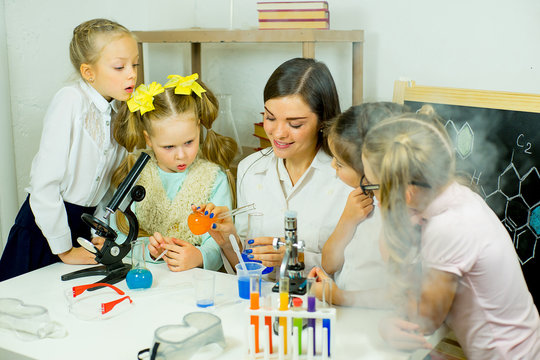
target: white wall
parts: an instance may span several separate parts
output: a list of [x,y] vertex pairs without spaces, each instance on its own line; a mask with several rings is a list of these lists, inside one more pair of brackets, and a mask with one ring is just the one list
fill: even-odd
[[[394,80],[406,76],[419,84],[426,85],[532,93],[540,93],[540,2],[536,0],[495,1],[483,0],[434,1],[430,0],[330,0],[331,28],[336,30],[365,29],[364,101],[391,100]],[[5,5],[12,117],[15,131],[14,143],[19,204],[24,200],[31,161],[38,148],[42,118],[52,96],[68,79],[73,72],[68,57],[68,46],[73,28],[81,22],[94,17],[105,17],[113,19],[133,30],[150,30],[194,27],[229,28],[229,0],[165,0],[155,1],[133,0],[129,2],[109,0],[78,1],[68,0],[41,1],[35,0],[5,0]],[[240,137],[247,139],[245,145],[256,144],[251,135],[253,122],[258,121],[262,105],[262,90],[269,75],[282,61],[301,55],[300,45],[270,44],[203,45],[203,68],[205,82],[217,93],[233,93],[233,113],[240,126]],[[187,75],[190,69],[188,45],[172,44],[145,45],[146,80],[162,81],[171,73]],[[316,46],[317,58],[327,63],[338,84],[343,110],[351,105],[351,48],[344,44],[325,44]],[[234,0],[233,27],[242,29],[257,28],[256,0]]]
[[0,256],[5,245],[10,228],[14,221],[18,205],[16,189],[13,137],[10,100],[11,102],[6,38],[6,26],[4,12],[4,0],[0,0],[0,5],[0,105],[0,191]]

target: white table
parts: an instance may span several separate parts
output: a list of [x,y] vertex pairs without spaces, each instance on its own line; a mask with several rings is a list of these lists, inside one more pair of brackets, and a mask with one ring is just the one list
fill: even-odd
[[[0,298],[7,297],[20,299],[27,304],[41,305],[47,308],[51,319],[63,324],[69,333],[66,337],[59,339],[47,338],[28,342],[20,339],[11,331],[0,329],[0,358],[53,360],[64,359],[136,359],[138,351],[152,346],[154,330],[163,325],[180,323],[186,313],[202,310],[195,305],[192,277],[194,273],[207,270],[197,269],[176,273],[169,271],[165,264],[147,264],[155,279],[151,289],[137,292],[128,289],[125,281],[115,284],[134,299],[134,308],[111,319],[88,321],[80,320],[70,313],[64,295],[64,290],[72,286],[97,282],[99,277],[89,277],[68,281],[61,281],[60,275],[86,267],[57,263],[47,267],[0,283]],[[390,349],[378,335],[377,324],[388,313],[381,311],[353,308],[338,308],[336,318],[336,347],[332,359],[421,359],[426,352],[407,353]],[[247,359],[247,317],[244,310],[250,305],[238,299],[236,277],[223,273],[216,273],[216,306],[207,310],[220,317],[228,346],[223,350],[216,345],[208,345],[191,359]],[[436,333],[428,340],[434,344],[439,341],[441,335]]]

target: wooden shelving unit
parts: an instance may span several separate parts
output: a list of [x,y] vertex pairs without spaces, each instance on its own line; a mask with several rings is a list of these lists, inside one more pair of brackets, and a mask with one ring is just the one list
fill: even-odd
[[138,39],[139,43],[140,64],[138,78],[140,82],[144,82],[143,62],[143,43],[191,43],[191,64],[192,72],[202,73],[201,63],[202,53],[201,45],[207,43],[302,43],[302,56],[308,58],[315,58],[315,43],[326,42],[347,42],[352,44],[352,72],[353,76],[352,87],[352,105],[362,104],[363,94],[363,52],[364,30],[313,30],[309,29],[287,30],[230,30],[208,29],[185,29],[183,30],[141,31],[134,32]]

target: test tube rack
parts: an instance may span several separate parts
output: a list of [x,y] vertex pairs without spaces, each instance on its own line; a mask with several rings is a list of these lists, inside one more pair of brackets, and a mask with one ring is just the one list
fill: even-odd
[[[336,309],[327,307],[318,309],[314,312],[309,312],[305,310],[291,310],[247,309],[247,318],[248,329],[247,333],[248,341],[248,359],[256,360],[261,359],[268,360],[272,359],[285,360],[315,360],[332,359],[331,355],[335,350],[335,337]],[[289,331],[285,332],[280,325],[279,334],[277,337],[265,322],[265,317],[271,317],[272,321],[277,318],[286,318]],[[304,328],[301,334],[298,334],[298,328],[292,326],[293,319],[316,319],[315,338],[311,328]],[[252,316],[258,316],[259,322],[259,345],[259,352],[255,351],[256,344],[255,339],[256,334],[255,325],[250,324]],[[322,319],[330,319],[330,335],[328,338],[327,329],[322,326]],[[319,351],[314,354],[312,341],[316,339],[316,346]],[[302,349],[298,350],[298,336],[301,336]],[[272,335],[272,339],[268,338]],[[274,338],[278,338],[276,342]]]

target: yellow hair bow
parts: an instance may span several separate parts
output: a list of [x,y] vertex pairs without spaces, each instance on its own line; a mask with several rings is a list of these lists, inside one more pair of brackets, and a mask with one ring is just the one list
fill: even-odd
[[195,73],[189,76],[184,77],[177,75],[169,75],[167,78],[170,80],[163,86],[166,88],[175,87],[175,94],[190,95],[192,91],[196,93],[199,97],[202,97],[201,94],[206,91],[202,86],[195,81],[198,79],[198,75],[199,74]]
[[147,112],[155,109],[153,104],[154,96],[164,92],[164,89],[162,85],[156,82],[153,82],[149,85],[141,84],[133,93],[127,103],[129,110],[132,112],[139,110],[142,115]]

